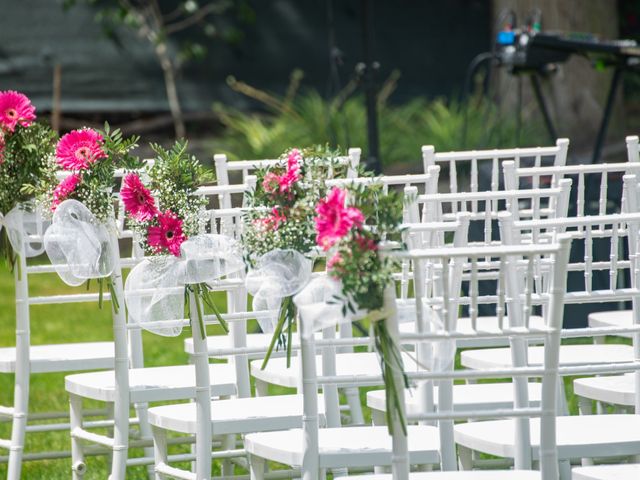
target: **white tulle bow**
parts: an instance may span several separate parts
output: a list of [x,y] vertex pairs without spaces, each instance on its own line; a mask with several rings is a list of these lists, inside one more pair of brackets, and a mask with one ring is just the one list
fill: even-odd
[[112,272],[115,264],[112,250],[110,246],[110,233],[106,225],[100,223],[84,204],[75,200],[66,200],[57,207],[53,217],[51,226],[46,230],[44,237],[44,247],[52,264],[63,281],[72,286],[78,286],[90,279],[108,277]]
[[179,320],[185,318],[185,298],[184,289],[186,285],[212,282],[222,277],[241,271],[244,267],[241,250],[237,241],[227,236],[211,234],[204,234],[189,238],[181,246],[181,257],[166,256],[150,257],[145,259],[131,270],[125,284],[125,300],[129,314],[129,322],[139,324],[141,328],[162,336],[177,336],[182,332],[182,326],[158,326],[156,322]]
[[[0,214],[0,230],[4,227],[6,230],[8,239],[14,251],[19,253],[23,244],[25,257],[29,258],[38,256],[45,251],[44,243],[41,239],[49,223],[43,219],[39,210],[35,205],[33,201],[18,204],[5,215]],[[36,237],[35,241],[32,237]]]
[[292,296],[301,291],[308,283],[311,277],[313,262],[298,251],[287,249],[276,249],[265,254],[257,260],[255,267],[246,274],[246,286],[248,291],[253,297],[253,311],[269,311],[273,313],[265,316],[260,315],[257,319],[264,332],[274,332],[280,307],[284,298]]

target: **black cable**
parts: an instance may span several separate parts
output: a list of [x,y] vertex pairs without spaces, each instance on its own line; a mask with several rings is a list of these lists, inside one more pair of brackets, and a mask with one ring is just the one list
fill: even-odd
[[[461,102],[464,109],[464,114],[461,144],[463,149],[466,148],[467,133],[468,125],[468,116],[470,105],[471,83],[476,72],[483,63],[492,61],[495,57],[494,52],[483,52],[474,57],[467,68],[464,81]],[[485,81],[485,95],[490,85]],[[490,64],[488,66],[488,72],[491,68]]]

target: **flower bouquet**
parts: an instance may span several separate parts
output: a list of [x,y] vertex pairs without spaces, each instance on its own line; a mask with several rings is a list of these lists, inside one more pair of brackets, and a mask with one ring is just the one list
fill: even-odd
[[[51,189],[43,204],[53,213],[52,224],[45,234],[45,248],[60,277],[69,285],[77,286],[93,278],[97,279],[100,286],[100,306],[104,281],[113,270],[115,252],[111,244],[116,235],[115,217],[112,193],[116,182],[115,170],[141,168],[142,162],[130,153],[137,145],[138,137],[124,138],[119,130],[111,130],[106,123],[103,133],[89,128],[75,130],[61,137],[55,149],[55,156],[58,166],[62,168],[61,181]],[[119,307],[111,281],[107,283],[115,312]]]
[[389,256],[381,254],[380,249],[383,242],[396,242],[400,240],[403,205],[401,196],[395,192],[384,193],[382,184],[350,186],[344,189],[334,188],[317,204],[315,221],[317,245],[331,254],[327,264],[328,275],[340,283],[341,291],[331,301],[341,306],[342,317],[365,315],[362,320],[369,322],[376,349],[379,355],[386,389],[387,413],[387,425],[392,428],[394,414],[398,418],[406,436],[406,426],[403,408],[398,389],[409,386],[402,362],[401,351],[396,338],[388,329],[386,318],[392,314],[385,303],[385,292],[393,288],[393,274],[399,267],[396,260]]
[[288,367],[290,363],[292,330],[296,315],[293,295],[302,289],[309,280],[313,265],[313,260],[317,253],[314,228],[315,206],[326,192],[325,180],[346,174],[346,169],[338,160],[338,153],[326,147],[316,147],[302,150],[292,149],[284,153],[277,165],[257,172],[257,187],[249,196],[247,204],[249,208],[245,214],[242,238],[245,262],[250,270],[247,276],[247,288],[254,297],[253,302],[254,310],[269,310],[278,312],[276,317],[257,317],[264,332],[273,331],[273,336],[262,365],[265,367],[274,349],[286,348]]
[[[229,239],[213,235],[205,235],[207,198],[195,194],[199,185],[211,179],[211,175],[205,170],[194,156],[187,154],[187,142],[177,141],[171,149],[167,150],[158,145],[150,145],[156,154],[153,164],[146,172],[144,181],[137,173],[129,173],[124,178],[120,194],[130,226],[144,251],[150,257],[132,271],[126,283],[127,303],[133,320],[143,323],[148,319],[167,320],[183,318],[184,306],[189,306],[188,295],[191,291],[199,300],[195,302],[203,338],[205,333],[201,304],[205,304],[213,311],[223,328],[228,331],[227,325],[211,298],[207,282],[233,270],[234,247]],[[172,336],[180,334],[181,328],[160,328],[149,329],[159,335]],[[165,290],[149,298],[135,294],[141,287]],[[242,256],[237,252],[238,265]]]
[[[0,249],[2,254],[13,264],[20,247],[23,232],[34,233],[42,233],[41,217],[35,211],[36,204],[46,193],[55,182],[55,164],[53,160],[53,153],[56,135],[49,127],[35,121],[35,108],[24,94],[13,91],[1,91],[0,96],[0,185],[0,231]],[[34,256],[42,253],[42,248],[35,248],[27,242],[25,250],[26,256]],[[3,223],[6,228],[2,229]]]

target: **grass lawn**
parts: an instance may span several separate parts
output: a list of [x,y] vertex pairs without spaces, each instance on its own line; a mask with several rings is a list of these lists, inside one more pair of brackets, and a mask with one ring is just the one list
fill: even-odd
[[[111,340],[112,329],[109,304],[100,310],[96,304],[88,304],[36,306],[31,308],[31,344],[40,344]],[[31,376],[31,412],[46,411],[68,411],[68,400],[64,387],[65,373],[55,374],[39,374]],[[144,332],[145,366],[155,366],[187,363],[187,357],[182,348],[182,342],[188,332],[179,337],[173,338],[160,337]],[[13,275],[5,265],[0,264],[0,347],[15,345],[15,316]],[[22,478],[32,480],[45,480],[70,479],[70,458],[57,460],[24,462]],[[26,452],[35,452],[47,450],[69,450],[70,446],[68,431],[27,434]],[[64,285],[54,273],[30,277],[32,295],[52,294],[79,291]],[[104,457],[87,457],[88,471],[84,478],[88,480],[103,480],[107,478],[107,465]],[[12,405],[13,376],[0,374],[0,405]],[[565,379],[571,413],[577,413],[577,402],[572,393],[572,379]],[[142,467],[130,467],[127,479],[147,479],[146,469]],[[0,438],[10,438],[10,423],[0,423]],[[0,464],[0,478],[6,478],[7,464]],[[587,343],[589,339],[579,339],[571,343]],[[217,303],[223,304],[222,297],[217,297]],[[0,455],[6,455],[7,451],[0,451]],[[215,464],[214,472],[220,471]],[[369,419],[369,411],[364,413]]]

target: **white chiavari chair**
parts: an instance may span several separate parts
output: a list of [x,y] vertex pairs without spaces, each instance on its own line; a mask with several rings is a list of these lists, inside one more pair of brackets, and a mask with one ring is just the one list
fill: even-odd
[[[428,425],[408,426],[406,438],[396,417],[393,441],[385,427],[318,428],[314,402],[305,403],[305,412],[308,418],[302,429],[291,431],[248,435],[245,442],[251,461],[251,474],[253,479],[261,479],[264,461],[269,460],[302,467],[301,478],[308,480],[323,478],[327,469],[346,467],[352,469],[376,466],[391,466],[394,479],[408,478],[409,465],[438,464],[442,470],[455,470],[456,462],[451,419],[466,416],[453,410],[447,385],[453,383],[453,378],[463,378],[464,372],[451,373],[455,346],[450,352],[448,367],[429,371],[408,369],[408,377],[420,381],[437,379],[440,383],[439,393],[442,417],[428,409],[422,414],[409,414],[409,418],[432,421],[440,419],[438,427]],[[483,258],[487,256],[508,258],[518,255],[556,254],[560,251],[557,245],[549,246],[505,249],[492,247],[480,248],[453,248],[409,251],[402,256],[416,260],[431,260],[431,269],[423,263],[415,269],[421,308],[413,309],[417,321],[426,327],[420,334],[409,334],[399,337],[414,342],[419,339],[432,341],[445,338],[450,343],[460,302],[465,300],[460,297],[461,265],[470,257]],[[370,385],[381,379],[377,372],[347,379],[338,375],[315,375],[314,346],[321,342],[303,338],[302,343],[303,367],[305,371],[305,397],[314,395],[319,384],[355,381],[361,386]],[[546,375],[547,404],[552,406],[542,414],[553,416],[555,377],[554,373]],[[442,322],[438,330],[428,330],[425,309],[430,308]],[[560,318],[561,310],[557,305],[562,291],[558,290],[548,311]],[[384,302],[389,306],[395,302],[394,292],[388,288]],[[431,289],[426,286],[430,278],[428,274],[420,281],[420,271],[435,273]],[[389,320],[389,330],[398,336],[397,321],[393,316]],[[549,330],[551,352],[558,342],[553,340],[553,326],[562,322],[558,319]],[[540,412],[539,408],[522,408],[519,413],[529,415]],[[563,261],[560,256],[556,264],[557,275],[563,275]],[[555,459],[551,456],[544,467],[556,468]],[[520,471],[506,478],[531,478],[517,475]],[[419,348],[418,359],[424,361],[424,356]],[[510,300],[514,295],[508,297],[502,296],[501,300]],[[434,345],[429,345],[423,350],[427,351]],[[305,322],[304,312],[300,322]],[[431,474],[421,473],[417,477]],[[488,376],[496,375],[493,370]],[[473,412],[478,416],[485,413]],[[476,268],[480,262],[473,262]]]
[[[69,421],[50,422],[57,419],[65,420],[69,418],[69,412],[29,412],[30,374],[71,372],[75,371],[109,369],[114,365],[114,341],[35,345],[31,344],[31,309],[54,305],[72,305],[80,303],[98,303],[101,296],[97,293],[72,293],[53,295],[34,295],[30,288],[30,279],[35,275],[53,275],[56,271],[53,265],[27,261],[27,251],[29,258],[44,253],[43,237],[49,222],[43,219],[43,215],[38,206],[33,214],[23,213],[23,221],[32,223],[20,236],[20,250],[17,254],[14,270],[16,305],[16,347],[0,348],[0,373],[14,374],[14,402],[12,407],[0,406],[0,416],[12,419],[11,440],[0,440],[0,447],[9,449],[9,455],[1,460],[8,462],[8,479],[15,480],[21,478],[22,461],[69,457],[72,452],[23,452],[27,433],[44,433],[69,429]],[[130,253],[122,251],[121,264],[127,267],[135,266],[141,254],[134,246]],[[125,241],[132,239],[132,232],[125,229],[122,222],[117,221],[118,238]],[[109,416],[109,410],[92,410],[87,412],[89,416]],[[140,356],[132,355],[131,362],[138,364]],[[91,420],[87,424],[100,425],[103,420]],[[115,178],[122,178],[124,171],[115,171]],[[105,291],[102,300],[109,301],[110,295]],[[131,342],[140,342],[140,336],[133,336]],[[65,173],[59,172],[58,179],[64,178]]]
[[[414,421],[437,421],[440,439],[441,472],[409,472],[410,452],[399,430],[394,430],[394,456],[397,460],[392,469],[392,475],[373,475],[357,476],[365,480],[443,480],[518,479],[557,480],[558,469],[553,428],[557,405],[556,398],[559,334],[562,323],[562,300],[566,277],[566,268],[569,251],[569,242],[566,236],[551,246],[530,245],[526,247],[486,247],[443,250],[414,250],[405,254],[415,262],[429,267],[418,267],[415,272],[437,272],[442,286],[448,285],[442,280],[455,275],[455,258],[462,258],[466,264],[463,280],[469,283],[469,294],[453,293],[458,281],[450,281],[451,289],[433,287],[438,284],[416,274],[416,284],[423,285],[418,294],[423,300],[423,307],[416,312],[418,322],[429,327],[418,333],[400,335],[402,339],[416,342],[420,360],[426,363],[430,357],[440,364],[429,363],[433,368],[410,376],[416,379],[423,409],[407,409],[407,418]],[[456,453],[453,438],[454,420],[500,418],[515,417],[522,428],[514,437],[517,450],[523,458],[514,470],[448,471],[456,469]],[[520,387],[533,371],[514,357],[512,365],[498,372],[493,369],[470,371],[453,370],[454,350],[446,346],[453,338],[488,337],[506,337],[512,342],[527,343],[527,338],[545,335],[545,363],[534,375],[541,377],[544,391],[541,402],[533,404]],[[513,381],[508,384],[519,401],[515,404],[473,410],[461,409],[455,401],[454,382],[469,374],[482,378],[510,377]],[[505,325],[491,331],[475,330],[463,333],[457,331],[455,324],[462,304],[469,304],[473,318],[477,319],[477,306],[484,302],[496,303],[497,310],[523,319],[529,316],[534,305],[545,304],[545,323],[540,327],[527,326],[516,330]],[[534,291],[534,264],[547,260],[551,262],[550,281],[545,291]],[[542,441],[538,456],[541,471],[526,470],[526,458],[532,449],[529,428],[537,430]],[[487,271],[493,271],[501,285],[496,296],[483,296],[478,286],[485,279]],[[439,396],[438,409],[434,412],[429,407],[429,394]],[[429,322],[427,312],[431,312],[438,320]],[[432,390],[432,383],[438,384],[435,395]],[[487,258],[495,259],[494,263],[485,262]],[[437,350],[438,342],[446,342]],[[442,360],[444,355],[448,356],[448,362]],[[529,426],[529,422],[539,424]]]
[[[512,236],[504,238],[507,243],[520,244],[522,231],[533,235],[537,243],[543,243],[559,233],[565,232],[572,236],[572,246],[584,246],[587,256],[569,260],[568,271],[577,271],[584,275],[583,288],[566,292],[564,299],[565,304],[628,300],[634,302],[639,294],[636,269],[637,235],[640,213],[625,214],[531,221],[512,222],[507,213],[503,215],[501,227],[506,235],[510,231]],[[640,454],[640,415],[602,415],[558,416],[556,423],[558,456],[562,462],[561,479],[571,478],[567,463],[572,459],[632,455]],[[594,345],[561,345],[559,352],[560,376],[577,375],[593,375],[637,370],[640,365],[635,347],[618,344]],[[514,454],[512,438],[514,424],[507,421],[475,422],[456,426],[456,441],[461,448],[512,458]],[[509,364],[513,351],[507,347],[481,350],[468,350],[461,353],[461,364],[468,368],[502,368]],[[565,330],[561,333],[563,338],[613,334],[626,328],[602,327]],[[529,366],[541,366],[543,353],[538,346],[528,346],[524,356]],[[593,272],[604,271],[609,274],[609,283],[603,288],[595,288],[592,282]],[[594,242],[607,242],[605,259],[594,255]],[[632,280],[629,287],[618,285],[619,274],[625,270]],[[626,243],[629,253],[625,256],[620,255],[620,242]],[[639,328],[627,327],[626,329],[635,332]],[[543,271],[538,281],[544,283]]]
[[[124,296],[121,286],[121,271],[114,276],[118,284],[121,307],[118,312],[113,312],[116,359],[114,370],[69,375],[65,379],[65,386],[70,398],[71,435],[73,479],[82,479],[86,472],[85,453],[87,443],[96,444],[107,449],[112,457],[110,479],[116,480],[125,478],[127,465],[153,465],[151,430],[147,417],[148,402],[181,400],[195,398],[196,382],[193,365],[181,365],[144,368],[141,340],[128,342],[128,338],[141,339],[140,324],[127,321],[124,314]],[[211,364],[210,373],[213,382],[211,386],[211,396],[229,396],[238,393],[238,382],[234,366],[226,364]],[[103,403],[113,412],[113,435],[91,432],[92,425],[85,422],[84,400],[91,400]],[[225,196],[237,191],[246,190],[247,186],[204,187],[196,193],[200,195]],[[130,406],[136,407],[141,438],[131,441],[129,437],[129,425],[133,422],[129,415]],[[129,446],[145,447],[144,457],[129,458]],[[121,352],[132,352],[131,363]],[[235,280],[234,288],[243,287],[243,282]],[[114,252],[118,251],[119,243],[115,240]]]

